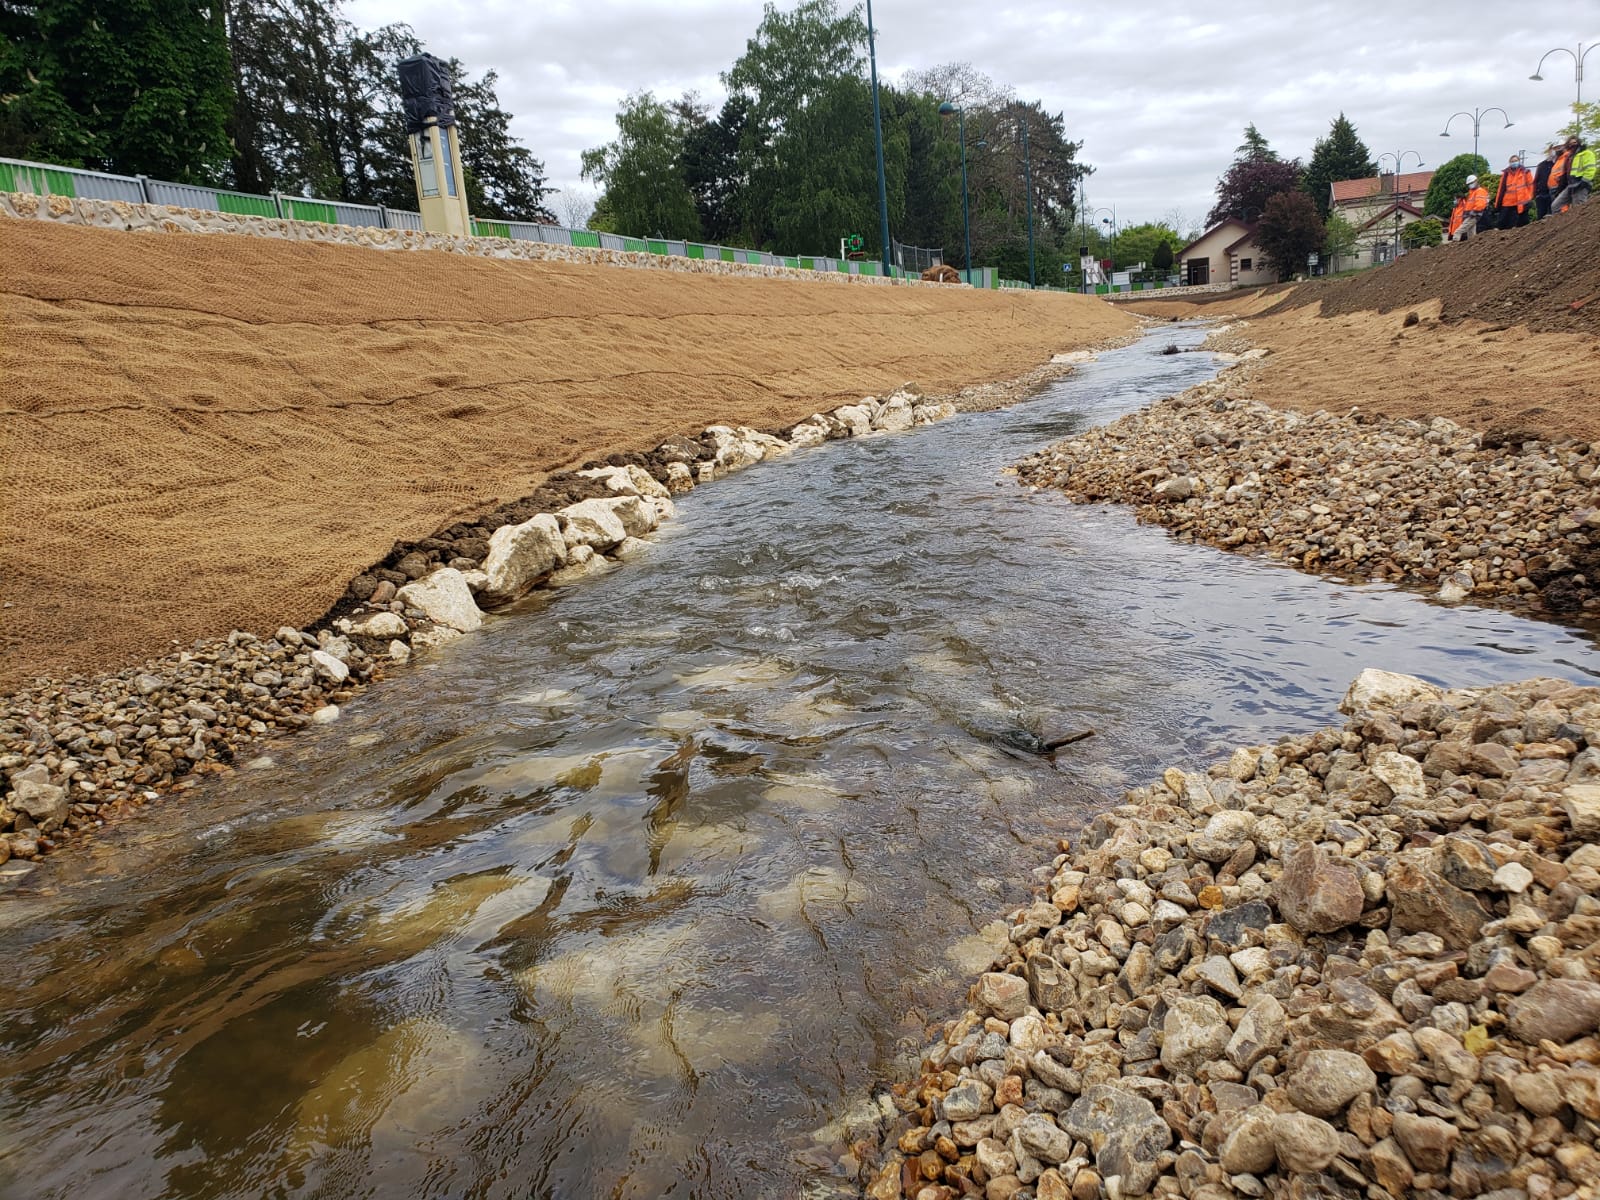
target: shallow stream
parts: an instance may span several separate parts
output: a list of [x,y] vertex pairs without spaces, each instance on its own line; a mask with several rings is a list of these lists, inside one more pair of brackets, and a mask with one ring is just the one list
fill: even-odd
[[[1161,355],[1166,343],[1198,344],[1203,330],[1174,327],[1102,358],[1013,409],[795,454],[679,499],[679,517],[629,566],[568,593],[539,597],[357,699],[338,723],[267,748],[272,759],[56,858],[0,909],[0,1197],[788,1197],[827,1183],[843,1137],[839,1124],[962,999],[1006,908],[1026,900],[1031,873],[1085,817],[1168,764],[1201,767],[1233,746],[1329,724],[1349,678],[1371,664],[1464,685],[1542,674],[1595,679],[1600,659],[1588,638],[1490,610],[1442,607],[1392,588],[1334,584],[1254,559],[1176,543],[1121,509],[1076,507],[1054,493],[1025,494],[1001,469],[1034,449],[1212,375],[1209,354]],[[1089,726],[1099,733],[1050,761],[1021,750],[1032,738]]]

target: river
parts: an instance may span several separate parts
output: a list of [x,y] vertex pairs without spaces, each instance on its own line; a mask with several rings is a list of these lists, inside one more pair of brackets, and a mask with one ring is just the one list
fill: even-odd
[[[1600,657],[1588,637],[1483,608],[1447,608],[1398,589],[1327,582],[1261,560],[1178,543],[1122,511],[1026,492],[1000,470],[1035,448],[1213,375],[1208,353],[1160,354],[1170,341],[1195,346],[1204,330],[1174,326],[1089,364],[1024,404],[899,435],[827,443],[679,498],[679,518],[627,567],[572,591],[541,595],[354,700],[339,722],[264,748],[265,761],[55,858],[0,905],[0,1197],[788,1197],[838,1186],[839,1126],[961,1002],[1006,909],[1022,901],[1057,839],[1166,765],[1201,767],[1230,748],[1332,723],[1348,680],[1369,664],[1466,685],[1548,673],[1586,682],[1600,675]],[[1030,738],[1089,726],[1098,732],[1050,762],[1025,751]]]

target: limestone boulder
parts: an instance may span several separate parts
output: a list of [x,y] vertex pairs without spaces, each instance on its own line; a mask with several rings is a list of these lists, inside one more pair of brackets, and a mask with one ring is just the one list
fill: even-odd
[[[566,563],[567,547],[558,518],[542,512],[526,522],[500,527],[490,536],[489,549],[482,568],[486,580],[478,598],[486,605],[505,604],[515,599]],[[637,503],[638,496],[628,497]]]
[[630,533],[615,505],[628,498],[638,504],[638,497],[627,498],[596,498],[582,501],[562,509],[556,515],[560,525],[560,531],[569,550],[574,546],[581,545],[602,553],[621,543]]
[[462,573],[446,566],[421,579],[398,589],[397,599],[407,606],[420,611],[436,624],[462,633],[475,631],[482,626],[482,614]]

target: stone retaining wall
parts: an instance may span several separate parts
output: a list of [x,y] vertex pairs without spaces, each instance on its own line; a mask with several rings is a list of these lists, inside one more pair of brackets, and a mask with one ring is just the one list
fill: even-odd
[[1108,293],[1100,298],[1115,302],[1138,300],[1157,300],[1233,290],[1238,286],[1230,283],[1213,284],[1175,287],[1152,290]]
[[0,217],[141,232],[233,234],[359,246],[382,250],[435,250],[491,258],[565,262],[706,274],[751,276],[846,284],[962,287],[966,284],[931,284],[921,280],[872,276],[572,246],[488,237],[464,237],[407,230],[359,227],[261,217],[196,209],[51,195],[43,197],[25,193],[0,193]]

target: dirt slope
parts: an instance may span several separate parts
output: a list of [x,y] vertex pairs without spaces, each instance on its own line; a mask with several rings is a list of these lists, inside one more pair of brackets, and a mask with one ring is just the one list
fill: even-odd
[[326,611],[353,575],[405,540],[529,492],[551,471],[608,451],[643,449],[718,420],[771,428],[913,378],[931,393],[1023,373],[1055,353],[1126,331],[1134,320],[1088,297],[809,283],[479,259],[221,236],[155,235],[0,221],[0,580],[0,688],[33,676],[110,668],[203,636],[308,621]]

